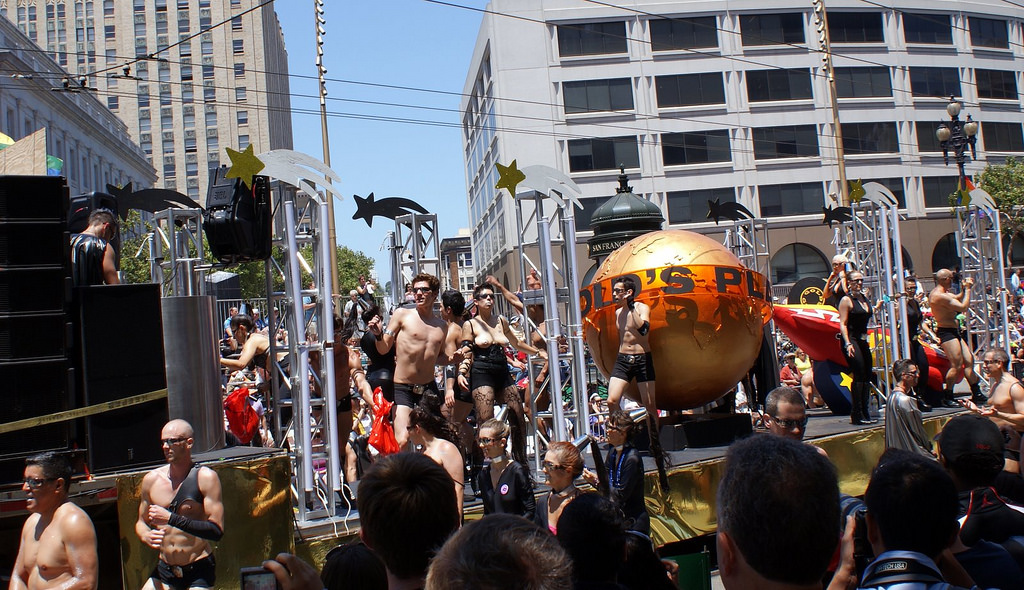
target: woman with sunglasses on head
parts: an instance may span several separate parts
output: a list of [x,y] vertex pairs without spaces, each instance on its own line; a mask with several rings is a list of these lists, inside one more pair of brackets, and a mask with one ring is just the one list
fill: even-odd
[[542,496],[536,506],[534,521],[539,525],[548,529],[552,534],[556,534],[558,520],[565,507],[582,493],[574,484],[576,478],[582,475],[585,466],[580,451],[570,442],[559,441],[550,444],[544,458],[542,468],[545,475],[545,484],[550,487],[551,491]]
[[477,441],[484,453],[490,460],[477,475],[477,488],[483,501],[484,514],[501,513],[515,514],[527,518],[533,518],[536,508],[536,502],[532,482],[526,467],[515,461],[510,460],[506,453],[510,427],[504,422],[493,418],[480,425]]
[[499,395],[512,414],[512,442],[513,458],[521,463],[526,464],[525,426],[522,400],[510,374],[504,350],[509,344],[529,354],[547,357],[543,351],[519,340],[511,329],[506,318],[495,313],[495,292],[491,284],[481,284],[474,289],[477,315],[466,322],[463,327],[461,349],[466,358],[459,366],[458,384],[471,391],[475,406],[477,419],[480,424],[494,417],[494,402]]
[[873,361],[870,347],[867,341],[868,326],[873,314],[873,307],[868,301],[863,291],[864,275],[858,271],[853,271],[847,274],[848,294],[841,299],[839,306],[841,345],[852,374],[851,395],[851,424],[862,425],[877,423],[877,420],[871,419],[868,405],[872,374]]
[[[629,414],[621,410],[611,410],[606,423],[606,439],[610,446],[606,460],[610,489],[609,499],[620,509],[627,520],[628,529],[650,535],[650,520],[644,500],[644,471],[642,459],[632,442],[636,426]],[[596,487],[599,483],[597,474],[584,469],[583,478]]]
[[826,305],[830,305],[838,309],[840,303],[843,297],[845,297],[849,291],[848,280],[848,273],[849,259],[844,255],[838,254],[832,258],[831,273],[827,279],[823,293],[823,300]]
[[462,514],[464,489],[464,464],[462,455],[455,443],[456,437],[448,421],[441,417],[440,412],[441,401],[434,392],[426,391],[417,405],[413,408],[409,418],[408,439],[413,446],[422,448],[422,453],[443,467],[452,479],[456,494],[457,509]]

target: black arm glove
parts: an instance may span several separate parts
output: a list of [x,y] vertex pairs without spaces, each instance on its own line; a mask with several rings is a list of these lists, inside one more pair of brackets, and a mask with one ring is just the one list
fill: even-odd
[[649,321],[644,321],[642,325],[637,329],[638,333],[642,336],[646,336],[650,329],[650,325]]
[[218,541],[222,538],[223,534],[221,527],[212,522],[195,520],[173,512],[169,517],[168,524],[174,527],[200,538],[213,541]]

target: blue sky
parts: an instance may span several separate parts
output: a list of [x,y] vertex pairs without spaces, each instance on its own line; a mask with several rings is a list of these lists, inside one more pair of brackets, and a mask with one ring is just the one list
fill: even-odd
[[[378,250],[395,223],[378,217],[370,229],[363,220],[351,220],[356,208],[352,195],[399,196],[412,199],[438,215],[440,238],[454,236],[459,228],[468,227],[465,176],[461,144],[459,102],[483,13],[416,0],[373,0],[351,1],[326,0],[325,65],[327,69],[329,128],[331,167],[342,177],[341,189],[346,199],[335,203],[336,229],[339,243],[378,259],[377,272],[383,283],[391,273],[386,251]],[[322,160],[321,124],[316,80],[313,0],[288,0],[275,3],[288,51],[293,111],[293,119],[294,149]],[[458,0],[460,5],[483,8],[486,0]],[[397,118],[434,124],[383,121],[379,118]],[[433,91],[427,92],[382,87],[375,84]],[[400,104],[408,107],[387,106],[378,103]]]

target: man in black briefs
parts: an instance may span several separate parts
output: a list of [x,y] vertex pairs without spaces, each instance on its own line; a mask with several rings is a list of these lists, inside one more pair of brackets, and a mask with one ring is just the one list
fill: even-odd
[[159,551],[159,560],[143,590],[185,590],[191,588],[215,588],[215,563],[210,542],[219,540],[223,534],[223,510],[220,479],[212,469],[196,465],[192,460],[193,430],[187,421],[176,419],[167,423],[161,431],[161,440],[167,465],[152,470],[144,476],[141,486],[139,513],[135,531],[145,544]]
[[979,384],[979,377],[974,370],[974,359],[971,347],[966,340],[966,336],[961,330],[956,315],[966,312],[970,305],[970,294],[974,281],[969,276],[962,281],[963,290],[958,296],[950,292],[953,280],[953,272],[947,269],[941,269],[935,273],[936,286],[929,295],[929,303],[937,324],[936,334],[939,338],[941,347],[950,362],[950,368],[945,377],[945,387],[944,396],[947,401],[953,399],[953,387],[965,376],[971,388],[972,400],[977,404],[984,404],[986,399],[981,392]]

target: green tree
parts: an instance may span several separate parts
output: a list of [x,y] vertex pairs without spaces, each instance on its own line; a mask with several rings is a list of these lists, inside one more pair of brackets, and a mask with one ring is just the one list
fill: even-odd
[[1001,229],[1008,242],[1006,256],[1008,261],[1012,258],[1013,238],[1024,231],[1024,160],[1008,157],[1004,165],[988,165],[979,177],[979,186],[991,195],[1001,214]]
[[151,282],[149,255],[150,253],[148,240],[153,228],[150,223],[143,220],[138,210],[129,210],[128,218],[120,223],[122,241],[120,253],[120,269],[125,283],[138,284]]

